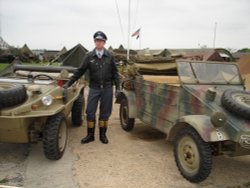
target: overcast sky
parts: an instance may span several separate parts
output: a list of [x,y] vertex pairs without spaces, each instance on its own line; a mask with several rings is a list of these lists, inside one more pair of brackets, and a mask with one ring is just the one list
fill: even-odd
[[[94,32],[98,30],[104,31],[108,37],[107,46],[118,47],[120,43],[127,47],[128,19],[128,4],[129,0],[0,0],[1,28],[1,34],[5,41],[11,45],[21,47],[26,42],[31,49],[52,49],[59,50],[65,45],[68,49],[79,43],[83,44],[86,48],[90,50],[94,47],[92,37]],[[214,27],[217,21],[216,43],[216,47],[233,48],[239,48],[250,47],[250,0],[131,0],[131,33],[141,27],[141,48],[197,48],[203,45],[213,47]],[[130,38],[132,48],[139,49],[139,41],[134,38]],[[121,30],[116,5],[116,1],[119,9],[122,26]]]

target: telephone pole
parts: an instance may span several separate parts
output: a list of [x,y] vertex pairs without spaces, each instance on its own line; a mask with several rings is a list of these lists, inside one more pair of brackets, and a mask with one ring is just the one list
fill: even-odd
[[2,37],[2,0],[0,0],[0,37]]

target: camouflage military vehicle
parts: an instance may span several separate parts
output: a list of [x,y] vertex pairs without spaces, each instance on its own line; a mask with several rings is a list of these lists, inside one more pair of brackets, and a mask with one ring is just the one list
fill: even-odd
[[15,143],[35,143],[39,141],[43,141],[43,148],[45,156],[49,159],[54,160],[58,160],[63,156],[67,143],[67,123],[66,118],[71,112],[72,126],[80,126],[82,123],[82,110],[84,105],[83,92],[84,86],[80,80],[66,91],[62,87],[67,80],[69,76],[76,68],[64,67],[43,67],[19,65],[15,65],[14,68],[13,73],[0,78],[0,142]]
[[222,155],[237,156],[246,155],[250,154],[250,93],[246,91],[244,84],[236,64],[226,63],[210,62],[177,61],[178,76],[163,76],[137,75],[133,74],[129,79],[125,79],[123,83],[123,91],[116,102],[120,103],[120,120],[122,128],[126,131],[131,131],[135,123],[135,118],[139,119],[143,122],[159,130],[167,135],[166,139],[174,142],[174,156],[179,170],[183,177],[192,182],[200,182],[207,178],[210,173],[212,166],[212,156]]

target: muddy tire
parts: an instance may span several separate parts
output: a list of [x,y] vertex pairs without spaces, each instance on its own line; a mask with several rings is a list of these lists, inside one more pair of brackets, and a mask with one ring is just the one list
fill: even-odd
[[194,183],[200,182],[206,179],[209,175],[211,171],[212,165],[212,154],[210,146],[208,143],[204,142],[197,132],[193,129],[193,128],[189,127],[183,129],[178,132],[176,138],[174,142],[174,154],[176,163],[178,168],[180,172],[184,178],[191,182],[196,182]]
[[73,106],[71,112],[71,116],[72,126],[77,127],[81,126],[83,121],[82,118],[82,112],[84,103],[83,98],[83,91],[81,91],[77,99],[74,101]]
[[26,101],[27,97],[27,94],[26,89],[23,85],[19,84],[15,84],[9,83],[8,84],[4,83],[0,83],[0,109],[5,108],[12,107],[21,104]]
[[230,112],[240,117],[250,120],[250,93],[245,91],[231,90],[226,90],[223,94],[221,99],[221,103],[224,108]]
[[67,131],[67,125],[65,117],[63,113],[60,113],[55,115],[48,118],[43,131],[43,148],[46,158],[53,160],[57,160],[61,158],[63,156],[67,143],[68,134]]
[[130,131],[134,128],[135,119],[133,118],[129,118],[129,112],[128,103],[127,99],[123,99],[120,106],[120,110],[119,114],[120,118],[120,122],[122,129],[129,132]]

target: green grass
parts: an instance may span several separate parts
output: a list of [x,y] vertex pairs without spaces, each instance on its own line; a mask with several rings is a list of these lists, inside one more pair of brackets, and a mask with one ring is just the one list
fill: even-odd
[[[37,62],[39,63],[33,62],[22,62],[23,65],[27,65],[40,66],[46,66],[50,64],[50,62]],[[54,62],[56,63],[53,63],[49,66],[60,66],[60,63]]]
[[7,63],[0,63],[0,71],[4,70],[9,64]]
[[[27,63],[29,62],[24,62],[21,64],[25,65],[29,65],[42,66],[46,66],[50,63],[48,62],[41,62],[37,63],[33,62]],[[0,72],[4,70],[9,64],[10,63],[0,63]],[[53,63],[49,66],[60,66],[61,64],[56,62],[54,63]]]
[[6,178],[5,178],[1,180],[0,178],[0,184],[4,184],[9,182],[10,181]]

